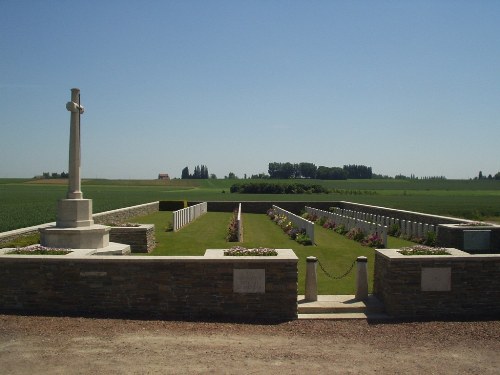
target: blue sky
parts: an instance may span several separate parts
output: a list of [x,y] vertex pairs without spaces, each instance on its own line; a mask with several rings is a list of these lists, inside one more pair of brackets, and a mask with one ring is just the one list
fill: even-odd
[[45,172],[68,171],[69,115],[65,108],[72,87],[80,88],[85,112],[82,116],[82,176],[89,178],[156,178],[161,171],[180,178],[182,168],[204,164],[221,179],[231,171],[240,177],[267,171],[268,162],[307,162],[328,166],[359,164],[370,165],[375,173],[466,178],[500,172],[500,1],[271,1],[48,1],[0,0],[0,177],[30,177]]

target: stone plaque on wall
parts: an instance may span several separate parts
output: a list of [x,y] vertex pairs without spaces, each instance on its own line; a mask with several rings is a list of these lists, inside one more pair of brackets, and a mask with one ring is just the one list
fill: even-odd
[[421,275],[421,291],[451,291],[451,267],[445,268],[422,268]]
[[265,293],[265,269],[233,269],[233,293]]
[[470,250],[481,251],[490,250],[490,236],[491,230],[464,230],[464,250],[466,251]]

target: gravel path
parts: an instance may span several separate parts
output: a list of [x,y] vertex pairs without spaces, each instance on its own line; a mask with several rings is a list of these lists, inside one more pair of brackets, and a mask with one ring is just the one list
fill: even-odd
[[262,325],[219,323],[203,323],[55,317],[35,317],[0,315],[0,373],[5,374],[98,374],[179,374],[183,373],[310,374],[342,373],[365,374],[381,373],[386,374],[500,374],[500,321],[396,323],[369,324],[365,321],[296,321],[273,325]]

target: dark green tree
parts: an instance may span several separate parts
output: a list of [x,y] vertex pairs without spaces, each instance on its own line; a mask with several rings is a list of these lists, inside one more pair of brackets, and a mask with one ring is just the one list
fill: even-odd
[[298,177],[308,178],[312,178],[310,179],[316,178],[316,176],[317,168],[315,164],[307,162],[300,162],[298,166],[300,176]]

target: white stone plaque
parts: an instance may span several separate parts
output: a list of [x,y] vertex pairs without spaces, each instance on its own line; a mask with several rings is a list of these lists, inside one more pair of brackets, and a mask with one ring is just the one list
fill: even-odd
[[233,269],[233,293],[265,293],[265,269]]
[[451,266],[446,268],[422,268],[421,275],[421,291],[451,291]]
[[472,250],[479,251],[490,250],[490,236],[491,230],[464,230],[464,251]]

